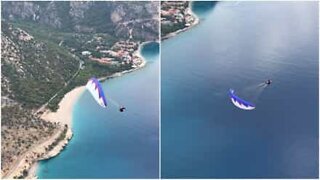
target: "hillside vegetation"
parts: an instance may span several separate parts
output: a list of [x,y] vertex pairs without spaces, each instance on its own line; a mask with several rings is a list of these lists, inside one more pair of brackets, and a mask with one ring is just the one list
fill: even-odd
[[[27,150],[48,138],[65,125],[43,121],[36,112],[44,106],[53,111],[58,110],[58,104],[67,92],[77,86],[84,85],[90,77],[96,77],[109,76],[115,73],[135,68],[141,62],[134,54],[141,42],[147,41],[158,40],[159,21],[158,16],[159,2],[64,2],[60,1],[44,2],[12,2],[4,1],[1,7],[2,12],[1,45],[2,50],[1,59],[1,98],[2,102],[1,109],[2,114],[1,123],[2,127],[1,131],[2,149],[1,155],[2,175],[6,174],[17,161]],[[89,51],[90,56],[84,54]],[[115,55],[111,56],[109,51]]]

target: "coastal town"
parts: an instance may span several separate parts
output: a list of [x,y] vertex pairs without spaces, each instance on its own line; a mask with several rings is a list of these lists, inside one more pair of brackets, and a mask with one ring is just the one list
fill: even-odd
[[186,30],[194,25],[198,23],[198,18],[192,13],[191,6],[191,2],[187,1],[164,1],[162,2],[161,3],[161,35],[162,39],[165,39],[170,37],[178,33]]
[[[24,151],[13,158],[7,158],[6,165],[2,170],[2,178],[35,178],[35,171],[38,161],[52,158],[60,152],[72,137],[72,132],[70,128],[71,120],[71,116],[66,118],[66,114],[70,114],[71,111],[76,98],[83,90],[83,88],[79,88],[77,93],[73,93],[72,98],[68,93],[59,104],[61,106],[65,109],[58,109],[58,112],[52,113],[47,107],[48,103],[41,107],[34,114],[31,118],[42,119],[49,123],[42,123],[51,128],[47,136],[42,137],[35,146],[28,146]],[[135,69],[140,68],[146,64],[139,52],[140,43],[129,39],[127,40],[120,40],[115,43],[109,48],[97,45],[94,51],[87,50],[79,52],[80,54],[81,62],[80,71],[84,68],[86,63],[93,62],[103,65],[112,65],[117,66],[128,65]],[[1,97],[4,102],[1,108],[6,108],[17,104],[16,102],[5,96]],[[25,41],[29,41],[31,36],[24,31],[20,30],[19,39]],[[14,143],[11,148],[10,144],[6,144],[2,149],[8,150],[5,148],[9,146],[8,151],[13,151],[11,149],[17,147]],[[17,138],[8,136],[8,139]],[[22,137],[21,143],[25,142]],[[20,136],[24,136],[22,132]],[[3,129],[6,130],[5,126]]]
[[[62,2],[45,3],[42,8],[47,7],[46,11],[57,13],[57,8],[49,9],[53,3],[59,8],[72,6],[80,11],[79,6],[85,6],[92,9],[84,11],[91,12],[96,9],[105,11],[109,9],[104,9],[108,5],[112,12],[112,18],[104,23],[98,23],[94,26],[90,25],[94,31],[87,32],[87,28],[80,28],[74,32],[80,25],[69,23],[63,20],[77,16],[73,13],[67,13],[68,18],[52,17],[61,23],[65,23],[65,27],[71,27],[72,31],[55,26],[55,22],[46,21],[46,26],[25,20],[20,11],[26,12],[30,17],[37,13],[34,7],[30,12],[29,6],[38,7],[36,2],[25,4],[21,2],[14,3],[8,2],[4,8],[16,11],[16,19],[10,19],[12,11],[7,11],[5,17],[2,13],[1,44],[2,48],[1,61],[2,72],[1,85],[2,92],[1,97],[2,124],[1,134],[2,147],[1,162],[1,178],[13,179],[20,178],[24,179],[35,178],[39,161],[52,158],[61,152],[73,136],[72,127],[72,110],[76,101],[85,90],[83,86],[91,76],[96,76],[100,80],[119,76],[125,73],[131,72],[143,67],[146,63],[140,53],[140,48],[145,42],[158,41],[158,31],[159,19],[155,18],[158,14],[158,3],[152,2],[135,3],[121,2],[116,3],[104,2],[104,8],[99,6],[91,6],[91,4],[100,4],[93,2],[84,3]],[[91,22],[90,18],[105,20],[104,16],[92,16],[88,14],[80,19],[87,23]],[[139,15],[141,9],[146,10],[143,14]],[[17,10],[16,7],[22,7],[22,10]],[[48,14],[42,14],[44,18]],[[121,4],[121,8],[117,9]]]
[[[159,11],[154,11],[152,3],[146,3],[146,12],[143,17],[137,16],[137,20],[126,19],[124,15],[115,10],[111,19],[116,32],[93,31],[85,32],[87,28],[81,28],[75,33],[68,33],[52,28],[47,29],[33,24],[11,24],[9,17],[5,25],[2,43],[3,48],[2,59],[2,66],[7,67],[2,77],[2,86],[6,92],[0,97],[3,101],[2,110],[3,119],[2,124],[2,138],[3,146],[1,178],[36,178],[36,171],[39,161],[52,158],[61,152],[73,135],[72,128],[72,110],[75,103],[85,88],[81,84],[94,74],[100,80],[115,77],[138,69],[144,66],[146,62],[140,54],[140,48],[145,42],[158,41],[158,20],[145,15],[149,13],[154,17],[158,17]],[[161,37],[165,39],[190,28],[198,22],[197,17],[191,11],[191,3],[187,1],[168,1],[161,3],[161,18],[162,32]],[[40,83],[32,77],[43,77],[46,83]],[[18,72],[19,76],[15,76],[7,70]],[[141,5],[137,4],[134,9],[139,11]],[[100,24],[96,28],[100,30],[104,26]],[[16,92],[33,92],[29,94],[16,93]],[[7,5],[7,7],[19,7],[16,5]],[[50,25],[55,26],[52,22],[46,22]],[[137,14],[129,14],[134,18]],[[21,77],[24,77],[22,85]],[[17,83],[13,84],[13,78]],[[40,91],[45,93],[39,95]]]
[[84,58],[98,63],[105,64],[118,65],[116,64],[126,65],[124,64],[130,65],[134,68],[141,66],[143,63],[143,59],[138,55],[139,43],[131,40],[130,39],[128,40],[122,40],[117,42],[109,49],[105,48],[101,46],[97,46],[95,49],[95,53],[92,52],[88,50],[84,51],[81,52],[81,54]]

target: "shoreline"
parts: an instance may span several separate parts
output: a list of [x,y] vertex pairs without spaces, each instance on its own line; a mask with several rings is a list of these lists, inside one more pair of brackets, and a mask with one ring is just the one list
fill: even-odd
[[[54,157],[58,155],[64,148],[72,137],[73,136],[72,129],[72,114],[74,105],[85,90],[85,85],[79,86],[73,89],[64,95],[63,99],[59,103],[59,107],[56,113],[46,109],[45,112],[41,115],[41,119],[52,122],[56,122],[63,126],[68,125],[66,134],[65,138],[61,141],[50,151],[45,153],[42,157],[35,159],[33,163],[29,163],[27,166],[28,173],[27,179],[37,179],[36,173],[38,168],[39,162],[41,160],[49,159]],[[97,79],[100,81],[104,81],[113,78],[119,77],[123,75],[140,69],[146,66],[147,62],[141,53],[141,50],[144,45],[151,42],[159,42],[157,41],[147,41],[139,44],[138,49],[133,53],[140,58],[141,61],[142,62],[135,67],[131,69],[120,72],[115,73],[109,76],[101,77]],[[51,144],[56,138],[57,133],[49,138],[45,143]],[[36,147],[39,148],[44,147],[44,144]],[[22,167],[26,166],[24,163]],[[16,173],[11,174],[17,174]]]
[[[12,179],[23,176],[23,175],[26,170],[27,174],[24,178],[31,179],[35,179],[37,178],[36,173],[38,162],[38,161],[51,158],[55,156],[61,152],[71,138],[72,137],[72,133],[70,128],[68,128],[60,127],[60,128],[56,130],[54,134],[45,140],[40,143],[35,145],[28,150],[17,163],[17,165],[10,171],[13,171],[9,173],[2,177],[2,179]],[[58,141],[56,140],[61,136],[63,132],[65,136],[64,140]],[[57,145],[53,148],[49,150],[46,149],[54,143],[55,142],[57,142]]]
[[193,12],[191,6],[192,6],[191,2],[192,4],[191,0],[189,3],[189,7],[187,9],[189,14],[195,18],[194,22],[189,26],[182,29],[180,29],[176,31],[170,33],[162,37],[161,36],[161,40],[165,40],[175,36],[192,28],[200,23],[200,18]]
[[65,94],[63,98],[59,103],[59,107],[57,111],[55,112],[51,112],[50,110],[46,109],[44,113],[39,117],[42,119],[51,122],[56,122],[61,124],[62,125],[68,124],[69,128],[73,127],[72,126],[72,115],[73,107],[76,102],[81,94],[84,92],[85,88],[84,86],[79,86],[81,87],[77,87]]
[[159,42],[157,41],[148,41],[140,43],[138,49],[132,54],[138,56],[140,58],[141,62],[139,65],[131,69],[120,72],[118,72],[108,76],[105,76],[98,78],[99,81],[104,82],[106,80],[111,79],[122,76],[123,75],[140,69],[146,66],[147,62],[144,57],[143,57],[141,53],[141,49],[144,45],[149,43],[152,42]]

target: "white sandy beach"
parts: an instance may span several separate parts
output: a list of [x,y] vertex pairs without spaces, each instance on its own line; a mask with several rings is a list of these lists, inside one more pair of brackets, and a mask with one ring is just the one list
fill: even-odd
[[74,89],[66,94],[59,104],[59,108],[58,108],[57,112],[52,112],[48,110],[40,117],[43,119],[52,122],[58,122],[62,124],[66,124],[70,127],[72,127],[72,115],[74,104],[75,104],[79,97],[85,89],[85,86],[81,86]]
[[[36,178],[36,172],[39,160],[48,159],[55,156],[59,154],[68,143],[72,136],[72,118],[73,108],[78,99],[85,89],[85,85],[74,89],[66,94],[60,102],[58,110],[55,113],[47,109],[41,116],[41,119],[52,122],[56,122],[61,124],[62,126],[54,135],[43,142],[30,149],[27,153],[26,152],[22,158],[15,167],[5,178],[12,178],[15,176],[20,176],[23,169],[28,169],[28,174],[27,179],[32,179]],[[131,72],[141,68],[146,65],[146,61],[141,54],[141,47],[146,43],[141,43],[139,48],[134,54],[140,57],[141,63],[136,67],[130,70],[125,71],[106,77],[98,79],[102,80],[123,75],[123,74]],[[46,147],[54,142],[62,132],[65,124],[69,126],[66,134],[66,138],[58,143],[58,145],[48,152],[45,151],[45,147]],[[44,154],[38,159],[33,153]],[[24,161],[28,158],[28,162]]]
[[[45,148],[52,144],[61,134],[63,131],[63,127],[59,128],[54,134],[54,135],[43,141],[38,144],[37,144],[32,147],[24,154],[21,157],[16,163],[14,167],[6,175],[1,178],[6,179],[13,179],[14,177],[18,177],[22,175],[24,169],[28,170],[28,175],[25,179],[32,179],[36,178],[37,161],[41,160],[48,159],[57,155],[61,152],[71,138],[72,136],[72,132],[70,128],[69,127],[66,133],[66,138],[58,143],[51,151],[46,151]],[[37,155],[42,155],[38,158]]]
[[[59,105],[57,112],[51,112],[50,110],[46,110],[44,114],[40,116],[42,117],[41,118],[47,121],[53,122],[57,122],[63,125],[66,124],[69,126],[66,136],[66,139],[60,142],[59,143],[55,148],[37,160],[39,160],[48,159],[57,155],[58,155],[71,138],[73,134],[71,130],[72,126],[72,116],[74,104],[75,104],[80,96],[84,91],[85,90],[85,86],[81,86],[74,89],[66,94],[60,102]],[[135,68],[130,70],[117,73],[108,77],[114,77],[123,75],[123,74],[131,72],[141,68],[145,66],[146,62],[140,52],[141,50],[141,46],[144,44],[140,44],[139,48],[135,53],[135,55],[139,56],[141,59],[141,64]],[[36,163],[32,163],[28,164],[29,174],[27,178],[37,178],[36,175],[36,170],[38,165],[37,161]],[[51,144],[56,137],[54,135],[52,138],[48,139],[45,143],[47,144]],[[39,148],[44,147],[44,145],[40,146],[37,147]],[[99,78],[102,79],[104,78]]]
[[[85,89],[85,85],[80,87],[76,88],[66,94],[59,104],[59,108],[56,112],[52,112],[48,110],[41,116],[42,119],[53,122],[58,122],[62,125],[60,129],[56,131],[56,133],[52,136],[42,142],[38,144],[33,147],[23,155],[22,155],[20,160],[16,164],[10,172],[2,178],[12,178],[16,176],[19,177],[24,169],[28,169],[28,174],[27,179],[32,179],[36,178],[37,161],[50,158],[55,156],[59,154],[60,152],[72,137],[71,124],[72,126],[72,117],[73,107],[77,100]],[[64,124],[68,124],[68,129],[66,134],[66,138],[62,141],[59,142],[57,146],[56,146],[49,152],[45,151],[45,147],[49,146],[51,144],[59,137],[63,130]],[[44,154],[39,158],[34,154]]]
[[[71,138],[73,134],[71,129],[72,125],[72,114],[74,105],[78,99],[85,89],[85,85],[74,89],[66,94],[60,102],[57,112],[52,112],[48,110],[40,117],[47,121],[60,123],[62,125],[67,124],[69,128],[67,132],[66,137],[63,141],[59,142],[57,146],[49,152],[44,152],[44,148],[52,143],[59,136],[62,131],[62,129],[57,132],[56,134],[34,148],[30,150],[20,162],[20,163],[12,173],[7,177],[11,178],[15,176],[19,176],[23,168],[26,167],[29,169],[27,179],[32,179],[36,178],[36,170],[38,165],[37,161],[45,159],[48,159],[57,155],[61,152]],[[45,153],[41,158],[36,158],[30,154],[35,152],[39,153]],[[24,160],[28,158],[31,159],[36,159],[36,163],[26,163]]]

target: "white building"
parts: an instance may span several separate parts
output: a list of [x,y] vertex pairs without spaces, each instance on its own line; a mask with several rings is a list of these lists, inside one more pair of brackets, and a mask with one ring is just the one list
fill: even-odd
[[82,51],[82,53],[81,54],[85,56],[91,55],[91,52],[89,51]]

